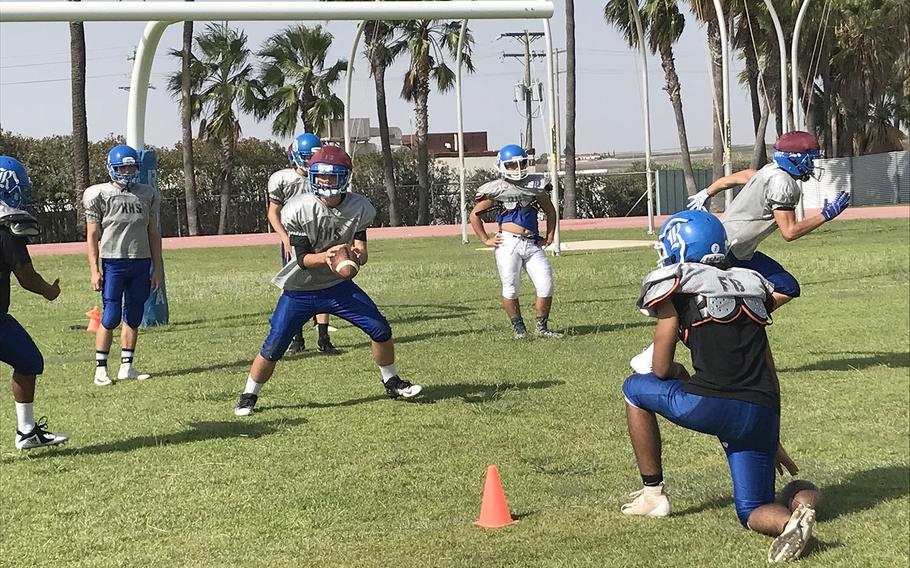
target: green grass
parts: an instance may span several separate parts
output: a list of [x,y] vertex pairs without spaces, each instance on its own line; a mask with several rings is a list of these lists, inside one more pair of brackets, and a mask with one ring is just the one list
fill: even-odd
[[[251,360],[263,341],[278,291],[267,282],[278,264],[275,247],[171,251],[166,256],[172,325],[141,333],[136,366],[155,374],[154,380],[93,387],[92,336],[70,329],[99,298],[89,290],[84,257],[36,258],[37,268],[48,277],[63,276],[64,295],[51,304],[14,287],[13,312],[34,335],[46,357],[47,373],[40,379],[36,411],[73,437],[64,448],[21,454],[13,450],[14,412],[5,386],[0,422],[0,566],[551,566],[763,566],[769,539],[740,528],[732,508],[730,476],[718,441],[663,423],[666,477],[676,514],[662,521],[623,518],[617,508],[639,482],[626,432],[620,386],[628,371],[627,360],[649,342],[652,323],[633,308],[640,280],[654,266],[655,254],[646,248],[568,254],[553,261],[557,289],[551,322],[572,334],[564,340],[513,342],[499,306],[499,286],[491,255],[448,238],[372,242],[370,264],[357,279],[383,309],[394,327],[401,375],[425,386],[423,400],[413,403],[386,400],[364,335],[345,324],[334,337],[344,354],[333,359],[314,354],[312,332],[305,355],[280,363],[252,418],[237,419],[231,413]],[[781,310],[769,330],[783,388],[783,441],[806,477],[818,483],[827,495],[815,546],[803,566],[907,566],[910,482],[908,439],[910,332],[908,297],[910,226],[903,220],[836,222],[793,244],[770,238],[762,248],[792,270],[802,282],[804,296]],[[484,470],[497,463],[517,525],[497,531],[476,528]],[[647,238],[642,230],[563,233],[565,239]],[[533,289],[524,281],[524,304],[529,311]]]

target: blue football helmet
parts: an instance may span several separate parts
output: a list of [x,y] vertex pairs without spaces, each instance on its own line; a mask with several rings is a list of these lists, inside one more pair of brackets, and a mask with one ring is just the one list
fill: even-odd
[[496,162],[497,168],[504,179],[514,181],[519,181],[528,176],[529,159],[527,154],[524,149],[514,144],[510,144],[505,146],[499,151]]
[[[107,166],[108,172],[112,181],[120,184],[125,187],[137,182],[139,178],[139,167],[140,163],[138,151],[127,145],[121,144],[112,148],[108,154],[107,161]],[[130,173],[121,171],[127,167],[135,167],[137,171]]]
[[30,196],[31,184],[25,168],[23,164],[14,158],[7,156],[0,156],[0,200],[8,206],[16,209],[20,209],[27,204]]
[[821,157],[819,144],[817,138],[808,132],[800,131],[793,131],[782,134],[774,144],[773,159],[777,166],[795,178],[806,181],[812,177],[814,170],[814,161]]
[[289,148],[288,153],[289,161],[294,165],[302,169],[307,169],[309,161],[314,151],[322,146],[321,140],[316,135],[309,133],[303,133],[296,137],[296,138]]
[[339,196],[347,191],[353,168],[352,160],[345,150],[337,146],[328,145],[317,149],[311,157],[308,169],[308,182],[312,190],[317,196],[327,198]]
[[658,240],[655,246],[659,255],[658,266],[666,266],[686,262],[694,262],[715,265],[725,264],[727,255],[727,242],[725,229],[719,219],[711,213],[697,210],[690,210],[676,213],[664,222],[660,229]]

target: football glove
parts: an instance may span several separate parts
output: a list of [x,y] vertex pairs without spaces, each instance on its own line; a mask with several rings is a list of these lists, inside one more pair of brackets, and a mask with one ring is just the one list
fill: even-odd
[[694,195],[689,197],[687,207],[690,210],[697,210],[706,211],[706,203],[710,198],[706,187]]
[[827,222],[835,218],[845,210],[849,206],[850,200],[850,194],[846,192],[842,191],[835,196],[834,200],[830,202],[826,199],[824,201],[821,212],[821,213]]

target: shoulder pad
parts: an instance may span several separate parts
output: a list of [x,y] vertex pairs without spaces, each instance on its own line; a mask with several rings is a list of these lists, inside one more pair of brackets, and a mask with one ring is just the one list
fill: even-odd
[[39,235],[39,228],[37,220],[27,211],[10,207],[0,201],[0,225],[7,227],[13,235],[27,237]]
[[645,278],[642,284],[637,304],[638,309],[644,314],[653,317],[657,316],[653,308],[659,303],[674,293],[679,286],[680,282],[680,267],[683,266],[678,264],[660,268],[648,274]]

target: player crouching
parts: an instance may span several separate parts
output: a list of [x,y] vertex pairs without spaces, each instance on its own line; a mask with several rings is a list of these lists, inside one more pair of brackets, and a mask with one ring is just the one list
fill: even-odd
[[284,290],[270,319],[271,329],[260,352],[254,360],[246,384],[235,409],[236,416],[246,416],[254,411],[261,388],[272,376],[277,361],[281,359],[301,325],[317,314],[332,314],[351,322],[371,337],[373,359],[380,368],[381,379],[390,398],[411,398],[420,393],[423,387],[401,379],[397,374],[391,328],[370,297],[351,280],[342,278],[333,268],[336,256],[340,250],[348,248],[354,261],[361,266],[367,262],[366,230],[374,218],[376,211],[365,196],[347,191],[353,167],[350,156],[340,147],[326,146],[315,151],[309,163],[308,178],[312,193],[299,194],[289,200],[281,210],[281,223],[289,235],[293,258],[271,281]]
[[[780,445],[780,409],[779,386],[765,329],[770,322],[773,286],[757,272],[742,268],[726,268],[726,232],[717,217],[702,211],[687,211],[673,216],[662,225],[657,246],[662,267],[645,277],[637,305],[642,312],[657,318],[651,372],[631,375],[623,385],[629,433],[644,486],[621,510],[626,515],[661,517],[670,515],[670,501],[664,492],[660,434],[656,418],[657,413],[681,427],[719,437],[726,454],[732,478],[736,513],[742,523],[752,530],[775,537],[768,554],[769,562],[792,561],[800,557],[815,527],[815,508],[821,496],[816,486],[806,481],[789,482],[775,503],[775,469],[796,474],[797,468]],[[690,377],[684,366],[673,361],[678,338],[690,349],[694,374]]]

